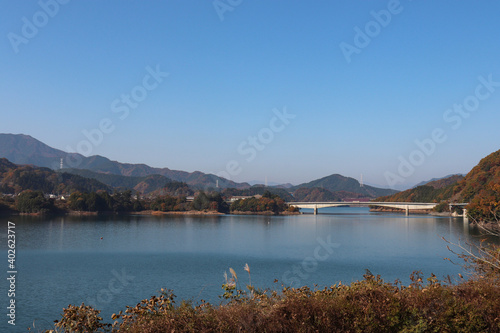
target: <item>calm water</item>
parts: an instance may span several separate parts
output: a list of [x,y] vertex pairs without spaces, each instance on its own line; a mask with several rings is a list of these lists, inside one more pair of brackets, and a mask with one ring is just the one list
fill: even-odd
[[[1,218],[3,229],[0,239],[5,260],[2,268],[5,276],[7,270],[6,229],[8,219],[16,223],[18,280],[16,297],[17,309],[17,325],[13,329],[6,321],[6,310],[2,311],[0,331],[20,332],[35,322],[36,329],[48,329],[51,322],[59,318],[63,308],[70,304],[91,304],[101,310],[105,321],[110,321],[110,315],[153,295],[161,288],[173,289],[179,299],[219,301],[218,295],[222,294],[223,273],[231,267],[235,269],[242,285],[248,283],[248,274],[242,269],[246,262],[250,265],[252,283],[260,287],[279,288],[273,281],[278,278],[283,284],[328,286],[340,282],[347,283],[361,279],[366,269],[390,282],[399,279],[408,284],[411,271],[422,270],[427,277],[433,272],[440,278],[448,274],[455,278],[461,269],[442,258],[452,256],[440,236],[451,240],[468,239],[476,241],[477,231],[463,222],[462,218],[440,218],[428,216],[370,213],[367,208],[339,208],[321,209],[322,214],[279,217],[249,216],[223,216],[189,217],[185,216],[67,217],[45,218],[21,217]],[[2,308],[7,306],[6,285],[5,281],[1,284]]]

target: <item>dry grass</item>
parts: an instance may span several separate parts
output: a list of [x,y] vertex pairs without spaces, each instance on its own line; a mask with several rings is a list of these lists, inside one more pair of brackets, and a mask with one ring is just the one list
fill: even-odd
[[184,304],[169,311],[155,316],[138,315],[133,322],[127,321],[116,327],[116,332],[146,332],[150,333],[163,332],[425,332],[429,331],[450,332],[500,332],[500,289],[486,281],[471,281],[455,286],[447,286],[435,282],[424,285],[417,283],[413,286],[403,287],[386,283],[372,276],[368,276],[365,280],[354,283],[350,286],[336,286],[321,290],[312,290],[305,287],[297,289],[286,288],[279,294],[258,296],[248,299],[234,301],[227,305],[215,306],[208,304],[194,307]]
[[[159,296],[144,300],[134,307],[128,307],[125,312],[113,315],[114,325],[100,324],[99,312],[88,307],[72,307],[58,323],[58,332],[71,331],[70,327],[85,327],[84,323],[91,323],[89,331],[79,330],[74,332],[102,332],[106,331],[144,333],[177,332],[500,332],[500,270],[490,270],[488,274],[476,274],[472,278],[457,285],[450,282],[440,281],[433,275],[425,280],[419,271],[411,275],[411,285],[405,286],[398,282],[389,283],[367,271],[363,280],[347,285],[336,285],[320,290],[314,290],[307,287],[297,288],[283,288],[279,291],[260,291],[249,285],[250,293],[236,289],[237,276],[234,270],[230,269],[231,278],[226,279],[224,298],[229,300],[227,304],[215,305],[203,302],[196,306],[183,302],[179,305],[175,305],[175,297],[171,291],[163,290]],[[498,254],[499,248],[494,246],[488,250]],[[484,272],[484,266],[476,266],[480,272]],[[250,268],[246,265],[244,270],[250,273]]]

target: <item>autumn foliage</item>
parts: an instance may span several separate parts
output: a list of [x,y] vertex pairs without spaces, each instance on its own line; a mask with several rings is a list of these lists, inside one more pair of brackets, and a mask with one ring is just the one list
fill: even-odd
[[275,214],[278,214],[287,210],[290,210],[289,206],[286,204],[282,198],[267,191],[260,198],[252,197],[253,198],[241,199],[236,201],[231,204],[230,208],[232,212],[250,212],[254,213],[265,212],[271,212]]
[[458,183],[455,189],[456,196],[465,201],[470,203],[468,207],[470,216],[474,219],[480,221],[500,221],[500,150],[482,159],[478,165],[471,170],[463,180]]
[[482,159],[465,177],[455,176],[433,182],[389,196],[379,198],[375,201],[423,202],[449,202],[470,203],[466,208],[473,221],[482,222],[496,222],[500,221],[500,150],[499,150]]
[[[84,306],[76,307],[71,305],[64,311],[63,316],[56,326],[68,332],[134,332],[138,333],[183,332],[500,332],[500,286],[491,279],[473,279],[456,285],[439,280],[433,275],[425,279],[420,272],[413,272],[410,285],[404,286],[398,281],[389,283],[367,271],[363,280],[348,285],[338,284],[321,289],[283,287],[278,291],[271,290],[261,291],[249,285],[246,292],[236,288],[237,277],[233,269],[231,283],[222,286],[226,291],[224,301],[219,306],[203,301],[194,306],[189,302],[181,302],[178,306],[172,291],[162,289],[160,295],[143,300],[134,307],[129,305],[126,310],[112,315],[113,324],[103,323],[98,310]],[[85,328],[86,330],[70,330],[75,328]]]

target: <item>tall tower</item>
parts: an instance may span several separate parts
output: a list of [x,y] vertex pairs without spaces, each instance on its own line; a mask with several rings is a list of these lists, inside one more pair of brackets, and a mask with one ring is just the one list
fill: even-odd
[[363,174],[361,174],[360,181],[360,187],[361,187],[365,186],[363,184]]
[[60,161],[60,169],[63,169],[63,158],[61,158]]
[[219,188],[219,181],[217,178],[216,183],[216,188]]

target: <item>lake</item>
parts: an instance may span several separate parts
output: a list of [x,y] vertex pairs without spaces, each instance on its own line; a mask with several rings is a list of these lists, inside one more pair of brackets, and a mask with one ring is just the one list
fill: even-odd
[[279,289],[282,284],[296,286],[308,285],[329,286],[341,281],[345,284],[362,279],[366,269],[390,282],[399,279],[404,283],[409,283],[409,275],[416,270],[421,270],[427,278],[432,272],[442,279],[446,274],[457,280],[461,269],[442,258],[455,256],[447,250],[443,237],[455,242],[459,239],[478,242],[478,230],[458,218],[368,212],[368,208],[335,207],[320,210],[320,215],[307,214],[291,216],[135,216],[31,217],[25,216],[1,217],[3,228],[1,242],[4,259],[3,271],[7,276],[7,220],[16,223],[17,280],[16,285],[16,329],[7,324],[7,283],[1,283],[2,305],[3,310],[0,331],[24,332],[34,321],[36,330],[49,329],[53,320],[59,319],[63,308],[70,304],[90,304],[101,310],[104,321],[111,322],[110,315],[153,295],[163,288],[173,289],[179,304],[181,299],[191,300],[195,303],[201,299],[217,303],[222,292],[223,275],[231,266],[238,274],[239,286],[244,287],[249,281],[248,273],[242,269],[247,262],[250,266],[252,284],[258,287]]

